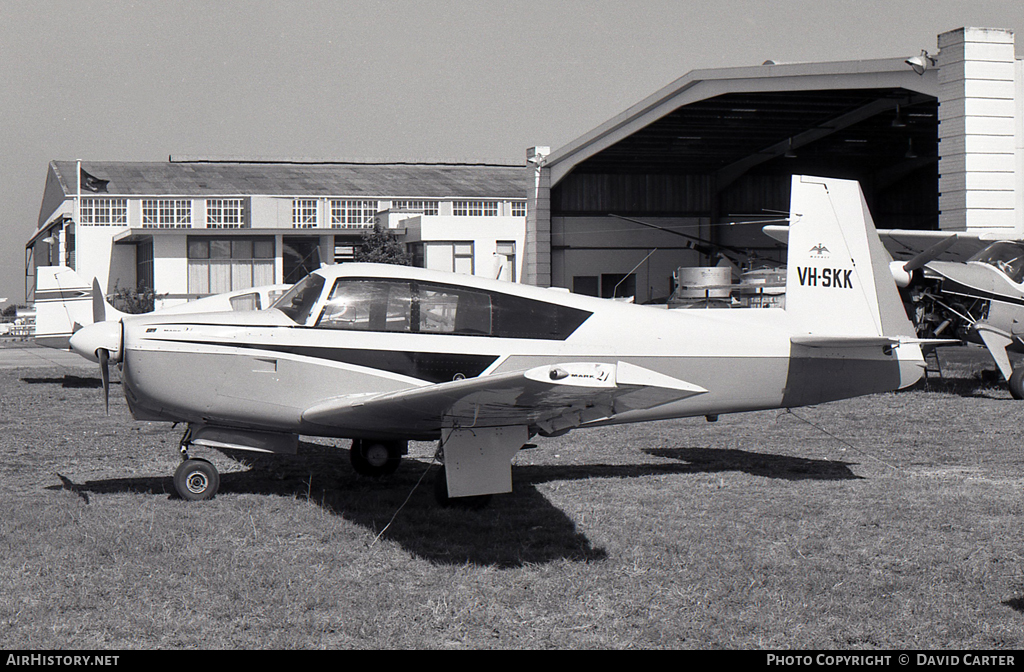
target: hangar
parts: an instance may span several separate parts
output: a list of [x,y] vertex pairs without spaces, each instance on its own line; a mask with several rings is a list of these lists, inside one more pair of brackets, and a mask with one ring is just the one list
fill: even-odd
[[884,59],[825,63],[765,63],[759,66],[692,71],[562,148],[533,147],[526,152],[533,169],[527,212],[524,282],[606,297],[634,296],[637,303],[662,299],[673,290],[673,274],[679,267],[713,265],[730,250],[745,253],[756,262],[782,259],[780,246],[760,231],[764,223],[788,213],[790,175],[811,174],[859,180],[878,228],[995,231],[1007,238],[1024,238],[1022,107],[1022,61],[1015,59],[1013,32],[998,29],[963,28],[938,35],[938,54],[919,53]]

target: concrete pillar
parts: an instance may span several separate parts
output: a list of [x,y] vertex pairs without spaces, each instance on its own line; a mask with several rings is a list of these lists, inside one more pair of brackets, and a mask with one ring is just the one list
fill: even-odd
[[1024,237],[1015,209],[1020,178],[1017,174],[1016,136],[1019,124],[1015,82],[1017,69],[1014,54],[1014,39],[1012,31],[984,28],[963,28],[938,35],[939,54],[937,58],[939,90],[939,225],[942,230],[997,231],[1013,238]]
[[551,283],[551,223],[550,200],[550,171],[545,165],[546,159],[550,152],[550,147],[539,146],[527,149],[527,159],[532,179],[527,204],[527,212],[523,266],[523,283],[543,287],[549,287]]

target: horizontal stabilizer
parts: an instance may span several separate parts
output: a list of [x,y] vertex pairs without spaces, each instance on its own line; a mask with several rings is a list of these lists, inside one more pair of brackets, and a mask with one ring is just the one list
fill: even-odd
[[820,348],[855,348],[877,346],[922,345],[927,346],[952,345],[962,343],[957,339],[933,339],[899,336],[890,337],[811,335],[799,335],[791,337],[791,343],[805,347]]

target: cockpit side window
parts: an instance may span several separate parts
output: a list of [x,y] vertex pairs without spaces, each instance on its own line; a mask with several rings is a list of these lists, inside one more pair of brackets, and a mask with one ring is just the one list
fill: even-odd
[[281,311],[296,323],[304,325],[321,294],[326,280],[318,274],[312,273],[295,285],[274,303],[273,307]]
[[1021,284],[1024,279],[1024,245],[1014,242],[1005,241],[992,244],[971,257],[967,260],[984,263],[996,267],[1008,276],[1014,283]]
[[404,282],[363,279],[339,279],[334,286],[317,323],[317,327],[331,329],[373,331],[410,332],[412,304],[409,284]]
[[363,331],[457,335],[564,340],[590,316],[590,312],[556,304],[473,288],[408,280],[346,277],[336,281],[316,323],[317,328]]
[[246,311],[261,310],[260,294],[256,292],[252,292],[229,298],[229,301],[232,311]]

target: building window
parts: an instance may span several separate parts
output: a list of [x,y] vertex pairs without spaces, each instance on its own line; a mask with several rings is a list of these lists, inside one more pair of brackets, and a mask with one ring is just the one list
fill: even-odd
[[397,200],[392,202],[392,211],[397,210],[415,212],[425,215],[438,215],[439,210],[438,201],[434,200]]
[[601,274],[601,298],[622,298],[635,297],[636,291],[636,275],[632,273],[630,274]]
[[274,239],[267,237],[245,238],[241,237],[223,238],[189,237],[187,244],[188,268],[188,293],[202,295],[222,293],[257,286],[274,284]]
[[192,221],[192,205],[190,200],[157,200],[144,199],[142,203],[142,228],[190,228]]
[[292,218],[293,228],[316,228],[318,224],[318,212],[317,201],[312,199],[293,199],[293,209]]
[[498,257],[498,267],[496,275],[496,279],[512,282],[516,282],[516,266],[515,241],[498,241],[496,245],[496,254]]
[[374,224],[376,213],[378,209],[378,202],[374,200],[331,200],[331,228],[372,228]]
[[424,243],[424,257],[423,261],[424,267],[431,269],[465,274],[470,275],[474,274],[474,242],[439,243]]
[[453,215],[458,216],[498,216],[498,205],[497,201],[453,201]]
[[334,259],[333,263],[337,264],[354,261],[356,252],[356,245],[336,242],[334,249]]
[[136,244],[136,288],[154,290],[155,286],[153,263],[154,259],[153,242],[151,238],[150,240]]
[[527,206],[526,202],[517,202],[515,201],[511,203],[511,212],[512,216],[517,217],[525,217],[527,214]]
[[206,199],[207,228],[245,228],[244,205],[243,199]]
[[82,198],[80,206],[80,215],[81,223],[85,225],[122,225],[127,224],[127,199],[95,198]]

